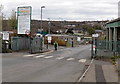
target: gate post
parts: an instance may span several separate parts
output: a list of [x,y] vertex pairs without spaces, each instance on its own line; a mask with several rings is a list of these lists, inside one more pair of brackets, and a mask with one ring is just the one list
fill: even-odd
[[97,55],[97,38],[95,38],[95,58]]
[[100,35],[96,34],[92,34],[92,45],[91,54],[91,58],[93,58],[97,56],[97,37]]
[[92,59],[94,55],[93,52],[93,39],[92,37],[91,49],[91,59]]
[[91,59],[95,57],[96,55],[96,41],[94,37],[92,37],[92,41],[91,52]]

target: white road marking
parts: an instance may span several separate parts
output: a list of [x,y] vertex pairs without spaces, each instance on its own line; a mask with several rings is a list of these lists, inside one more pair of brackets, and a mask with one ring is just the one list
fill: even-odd
[[60,60],[64,58],[65,57],[60,57],[56,58],[56,59]]
[[46,56],[48,57],[43,57],[46,58],[52,58],[54,56]]
[[82,78],[83,79],[90,68],[94,60],[95,59],[92,59],[89,65],[89,66],[79,79],[77,82],[81,82]]
[[43,54],[48,54],[54,51],[55,50],[50,50],[52,51],[46,52]]
[[45,55],[41,55],[39,56],[35,56],[35,58],[41,58],[47,56]]
[[33,54],[31,55],[24,55],[24,57],[29,57],[34,56],[39,54]]
[[74,60],[76,58],[69,58],[66,60]]
[[79,62],[84,62],[82,63],[86,62],[86,59],[80,59]]

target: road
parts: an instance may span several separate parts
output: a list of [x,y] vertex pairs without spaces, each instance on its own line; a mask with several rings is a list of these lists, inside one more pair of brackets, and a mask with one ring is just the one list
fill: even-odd
[[85,67],[85,65],[90,63],[90,45],[81,45],[78,47],[69,48],[59,49],[61,50],[51,52],[43,53],[32,54],[32,55],[26,52],[22,52],[6,53],[2,55],[2,78],[3,82],[76,82],[78,79],[82,74]]

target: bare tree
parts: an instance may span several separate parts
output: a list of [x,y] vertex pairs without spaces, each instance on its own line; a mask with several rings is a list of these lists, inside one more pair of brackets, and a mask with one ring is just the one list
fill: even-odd
[[16,21],[17,23],[16,18],[16,14],[15,10],[12,10],[11,15],[9,19],[9,27],[12,29],[16,29],[17,25]]
[[2,31],[2,25],[3,15],[2,10],[4,9],[3,5],[0,5],[0,31]]

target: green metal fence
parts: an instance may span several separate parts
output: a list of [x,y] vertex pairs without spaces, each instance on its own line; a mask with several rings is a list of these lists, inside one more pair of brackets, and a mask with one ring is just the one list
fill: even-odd
[[[95,42],[93,42],[94,44],[93,45],[95,45],[95,51],[92,49],[92,53],[94,53],[95,52],[95,56],[106,56],[106,57],[110,57],[115,55],[120,55],[120,41],[99,41],[99,40],[95,40]],[[93,48],[93,47],[92,48]]]
[[30,43],[30,53],[35,53],[43,51],[42,50],[42,44],[43,42],[42,37],[39,37],[35,38],[31,38]]
[[117,51],[119,54],[120,56],[120,41],[118,41],[117,44]]
[[30,39],[27,37],[11,37],[11,47],[13,51],[25,50],[29,50],[30,46]]
[[32,38],[26,37],[11,37],[11,47],[13,51],[27,50],[29,50],[30,53],[34,53],[39,52],[42,50],[42,44],[43,42],[42,37],[36,37]]
[[97,41],[97,45],[96,46],[97,50],[105,50],[117,52],[120,52],[120,41]]

